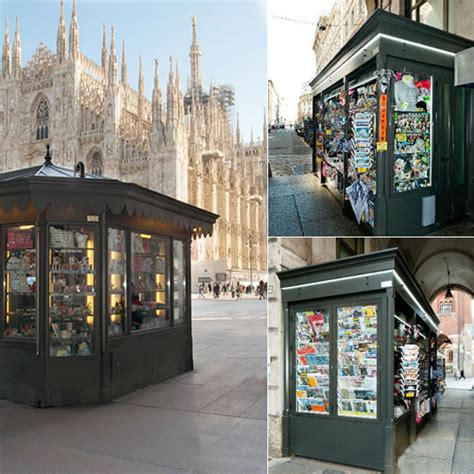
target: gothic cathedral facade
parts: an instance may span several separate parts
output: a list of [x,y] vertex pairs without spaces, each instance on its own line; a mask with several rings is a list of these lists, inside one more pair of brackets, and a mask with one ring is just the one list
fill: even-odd
[[205,90],[200,70],[201,53],[194,19],[190,52],[191,74],[187,90],[183,92],[178,68],[170,57],[166,98],[162,92],[159,75],[159,63],[155,60],[155,76],[151,102],[145,97],[142,67],[140,60],[138,92],[128,85],[125,42],[122,46],[120,72],[114,31],[112,27],[109,49],[104,28],[100,66],[80,52],[79,29],[74,0],[68,38],[66,32],[63,0],[61,6],[55,53],[41,42],[27,64],[22,67],[20,31],[18,18],[12,45],[7,23],[5,28],[0,85],[0,172],[37,165],[43,162],[46,144],[50,144],[55,164],[71,168],[79,161],[84,161],[88,172],[135,183],[219,214],[213,237],[195,240],[192,251],[194,287],[199,281],[222,280],[257,281],[264,278],[266,266],[266,125],[263,123],[263,140],[244,144],[238,122],[234,131],[229,109],[233,104],[233,91],[227,86],[213,86]]

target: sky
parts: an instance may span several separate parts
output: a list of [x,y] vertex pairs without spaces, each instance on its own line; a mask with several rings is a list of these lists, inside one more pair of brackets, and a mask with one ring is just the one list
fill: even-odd
[[268,0],[268,78],[272,80],[277,92],[284,99],[283,110],[283,115],[290,123],[296,119],[298,99],[302,91],[302,85],[315,77],[315,59],[312,47],[317,22],[321,14],[329,13],[335,0]]
[[[77,0],[77,15],[79,27],[80,51],[100,65],[104,22],[108,29],[108,51],[110,47],[110,27],[114,25],[120,72],[122,41],[125,40],[128,68],[128,81],[133,88],[138,89],[139,54],[142,56],[146,95],[151,100],[154,72],[154,59],[159,58],[161,86],[166,87],[169,68],[169,55],[178,60],[183,90],[187,85],[187,79],[190,73],[189,50],[192,38],[192,15],[197,16],[199,40],[202,52],[201,69],[206,88],[212,83],[233,85],[236,93],[236,110],[239,114],[241,127],[245,139],[249,141],[251,126],[254,131],[254,136],[262,138],[264,109],[267,101],[266,48],[266,4],[264,0],[175,0],[171,1],[151,0]],[[40,41],[44,42],[49,49],[56,51],[56,40],[61,0],[0,0],[0,13],[2,18],[1,37],[3,43],[5,17],[10,23],[10,43],[13,43],[15,17],[19,16],[22,47],[22,66],[30,58]],[[68,36],[73,0],[65,0],[66,31]]]

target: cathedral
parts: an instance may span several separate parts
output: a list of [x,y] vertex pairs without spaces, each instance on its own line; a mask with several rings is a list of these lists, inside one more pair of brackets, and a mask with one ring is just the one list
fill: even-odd
[[22,66],[20,29],[18,17],[12,44],[7,22],[5,26],[0,83],[0,172],[37,165],[43,162],[46,144],[50,144],[54,163],[70,168],[80,161],[84,162],[88,172],[135,183],[218,214],[219,218],[212,237],[198,239],[192,244],[193,290],[201,282],[238,280],[245,284],[266,278],[266,122],[263,126],[263,140],[244,143],[237,116],[236,131],[232,124],[233,91],[231,87],[211,85],[208,90],[204,86],[200,68],[201,56],[196,20],[192,19],[192,40],[189,53],[191,70],[187,88],[183,91],[178,67],[170,56],[166,92],[161,86],[157,59],[151,103],[145,96],[141,59],[137,92],[128,84],[125,42],[122,46],[120,66],[113,27],[108,45],[107,33],[104,27],[100,66],[80,51],[79,28],[74,0],[68,36],[64,16],[64,0],[61,1],[55,52],[41,42],[27,63]]

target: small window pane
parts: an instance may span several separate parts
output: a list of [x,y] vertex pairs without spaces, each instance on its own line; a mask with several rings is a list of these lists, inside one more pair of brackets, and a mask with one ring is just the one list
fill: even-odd
[[422,23],[436,28],[443,29],[444,23],[444,0],[429,0],[423,4],[419,7],[420,19],[420,23]]
[[108,307],[109,314],[108,323],[108,331],[109,335],[116,335],[125,333],[126,327],[126,268],[127,257],[126,246],[126,231],[110,228],[109,227],[108,232]]
[[4,336],[34,337],[36,333],[36,300],[37,298],[35,232],[33,224],[23,226],[7,228],[5,262],[6,260],[5,275],[5,301],[6,307]]
[[184,242],[175,240],[173,243],[173,268],[174,296],[173,295],[174,303],[174,324],[180,324],[185,322],[185,304],[186,300],[185,283],[184,247]]
[[95,284],[95,268],[94,231],[90,228],[79,226],[51,226],[49,236],[49,310],[50,332],[50,357],[88,356],[94,353],[94,318],[96,289]]
[[168,298],[168,240],[145,234],[132,233],[131,237],[132,259],[131,277],[132,305],[132,331],[145,330],[170,326]]

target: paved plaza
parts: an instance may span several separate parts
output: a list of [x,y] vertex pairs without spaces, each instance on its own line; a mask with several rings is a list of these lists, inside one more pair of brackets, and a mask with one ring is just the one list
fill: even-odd
[[19,473],[66,474],[87,473],[161,473],[166,474],[190,472],[203,473],[266,473],[266,302],[255,300],[231,301],[193,300],[193,329],[195,370],[120,398],[110,405],[63,408],[37,409],[0,400],[0,474]]

